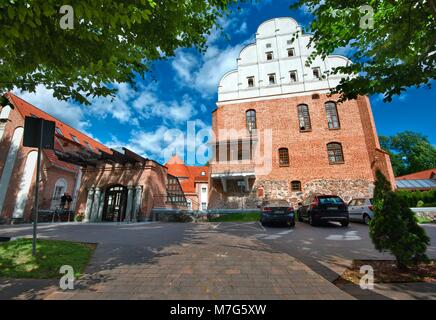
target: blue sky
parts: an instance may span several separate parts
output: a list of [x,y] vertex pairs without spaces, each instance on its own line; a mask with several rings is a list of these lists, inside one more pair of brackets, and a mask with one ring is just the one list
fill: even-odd
[[[115,99],[101,98],[93,100],[91,106],[82,106],[69,101],[57,101],[46,88],[39,87],[36,94],[23,92],[17,93],[23,98],[111,147],[123,146],[163,163],[176,148],[181,155],[184,151],[183,136],[187,130],[187,122],[194,123],[197,131],[209,129],[211,124],[211,113],[216,107],[218,81],[223,74],[235,68],[239,52],[246,44],[254,41],[254,35],[259,24],[268,19],[284,16],[291,16],[304,26],[309,22],[310,16],[304,10],[290,11],[289,7],[290,1],[276,0],[243,5],[241,11],[236,11],[220,21],[225,33],[214,30],[208,38],[208,49],[204,56],[192,49],[179,49],[174,57],[154,63],[150,72],[144,81],[139,81],[137,91],[124,84],[115,84],[119,91]],[[392,103],[383,103],[380,95],[370,97],[377,128],[379,135],[391,135],[406,130],[416,131],[428,136],[432,144],[436,146],[436,89],[410,89],[400,97],[395,97]]]

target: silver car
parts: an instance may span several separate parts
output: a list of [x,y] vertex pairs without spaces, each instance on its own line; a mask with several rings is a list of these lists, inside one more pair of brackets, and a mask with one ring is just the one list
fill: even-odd
[[373,204],[372,206],[373,199],[365,198],[361,198],[359,199],[354,199],[349,202],[348,207],[349,215],[349,219],[352,221],[356,221],[363,222],[367,225],[371,219],[372,219],[374,215],[373,210]]

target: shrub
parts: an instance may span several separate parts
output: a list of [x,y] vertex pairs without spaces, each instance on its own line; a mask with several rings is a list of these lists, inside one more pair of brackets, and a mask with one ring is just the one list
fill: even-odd
[[369,231],[371,239],[376,249],[380,251],[388,251],[395,256],[398,267],[403,269],[415,262],[427,261],[428,259],[425,253],[430,241],[423,228],[418,225],[414,212],[408,207],[407,201],[392,190],[389,182],[381,172],[377,171],[376,178],[374,196],[374,216],[370,223]]
[[84,217],[84,214],[83,213],[79,213],[75,215],[74,220],[74,221],[79,222],[83,221]]
[[420,199],[417,203],[417,207],[423,207],[424,206],[424,202],[421,200]]

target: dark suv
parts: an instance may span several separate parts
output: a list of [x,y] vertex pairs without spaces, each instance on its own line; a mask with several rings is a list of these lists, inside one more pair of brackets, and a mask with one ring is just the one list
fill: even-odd
[[304,202],[299,204],[300,206],[298,210],[298,220],[301,221],[305,220],[311,225],[316,225],[322,222],[333,221],[340,222],[343,227],[349,226],[349,216],[347,204],[338,196],[334,195],[312,195],[304,200]]

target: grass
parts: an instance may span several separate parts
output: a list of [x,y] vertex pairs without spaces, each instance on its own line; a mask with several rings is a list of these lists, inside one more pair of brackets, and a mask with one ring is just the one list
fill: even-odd
[[432,223],[432,220],[428,218],[418,216],[416,217],[418,221],[418,223],[422,224],[431,223]]
[[391,260],[354,260],[352,266],[345,271],[335,282],[336,284],[343,283],[350,283],[359,284],[361,278],[363,274],[360,273],[360,267],[366,265],[372,266],[374,270],[374,283],[398,283],[421,282],[425,282],[436,283],[436,260],[431,260],[428,264],[424,263],[420,263],[411,267],[406,270],[401,270],[397,268],[395,261]]
[[259,221],[260,219],[260,213],[231,213],[227,214],[224,214],[218,217],[213,217],[208,220],[211,222],[248,222]]
[[37,253],[36,257],[32,256],[32,239],[18,239],[13,241],[2,243],[0,245],[0,277],[13,278],[22,278],[45,279],[59,278],[63,275],[59,273],[61,265],[71,265],[75,273],[75,277],[79,277],[83,272],[90,259],[96,245],[64,241],[52,240],[37,240]]

